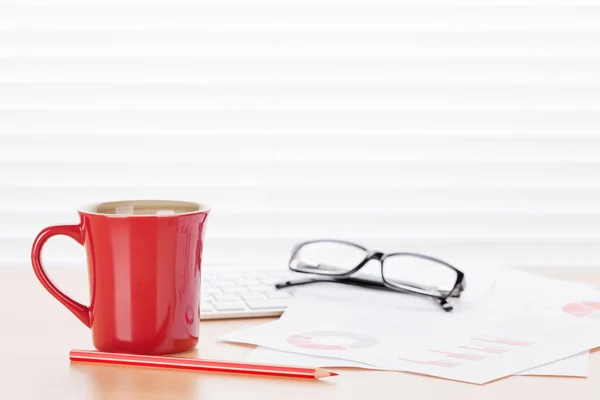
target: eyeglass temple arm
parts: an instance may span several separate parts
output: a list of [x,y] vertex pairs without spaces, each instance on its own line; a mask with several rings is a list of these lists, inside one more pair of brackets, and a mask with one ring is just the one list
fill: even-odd
[[[350,277],[328,276],[324,275],[317,278],[300,279],[296,281],[292,280],[280,283],[280,285],[286,284],[286,286],[292,286],[316,282],[339,282],[344,279],[365,285],[371,285],[379,287],[384,286],[383,284],[376,281],[366,280],[354,277]],[[411,287],[418,290],[431,290],[435,288],[427,287],[404,281],[395,281],[399,284],[406,287],[409,292]],[[464,280],[450,293],[450,297],[460,297],[464,288]],[[445,291],[434,289],[442,295],[448,295],[448,291]],[[311,267],[310,264],[303,263],[303,266]],[[319,264],[325,270],[326,266]]]
[[357,278],[342,278],[330,276],[320,276],[318,277],[292,279],[277,283],[275,285],[276,288],[279,289],[292,286],[296,286],[313,283],[324,282],[328,282],[349,284],[364,287],[385,288],[384,284],[379,282]]
[[[334,271],[338,268],[327,266],[329,265],[318,263],[319,264],[308,263],[304,261],[298,261],[297,268],[305,268],[309,269],[314,268],[314,269],[318,268],[325,271]],[[460,297],[465,288],[464,276],[460,283],[454,288],[450,294],[450,297]],[[431,288],[404,281],[397,281],[397,283],[407,287],[411,287],[420,290],[430,290]],[[436,289],[434,289],[443,295],[448,295],[448,291],[443,291]],[[331,278],[340,280],[340,278],[335,276],[330,276]],[[367,283],[373,283],[368,280],[363,280]],[[354,278],[362,281],[364,281],[359,278]],[[298,271],[301,272],[310,272],[308,271]],[[343,279],[350,279],[348,278],[341,278]]]
[[[329,282],[347,284],[361,287],[365,287],[383,290],[386,290],[385,285],[381,282],[366,280],[358,278],[339,278],[323,276],[321,277],[308,278],[300,279],[288,280],[275,284],[276,289],[280,289],[288,287],[321,282]],[[450,312],[453,308],[446,299],[435,299],[445,312]],[[411,294],[415,294],[407,289],[406,293]]]
[[276,283],[275,286],[278,289],[286,288],[287,287],[296,286],[313,283],[314,282],[324,282],[329,280],[317,278],[303,278],[305,279],[300,279],[288,280]]

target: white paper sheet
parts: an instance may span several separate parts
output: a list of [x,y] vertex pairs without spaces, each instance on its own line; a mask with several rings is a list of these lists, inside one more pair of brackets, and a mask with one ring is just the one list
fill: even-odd
[[516,271],[496,270],[491,285],[485,282],[485,275],[468,274],[474,287],[459,301],[455,302],[456,308],[452,313],[443,313],[434,302],[417,297],[362,289],[333,284],[313,285],[311,289],[299,293],[280,321],[227,335],[225,340],[257,344],[279,350],[364,363],[384,369],[410,371],[474,383],[483,383],[569,357],[600,345],[600,319],[582,317],[563,310],[565,304],[596,300],[600,310],[600,293],[590,286],[551,280]]

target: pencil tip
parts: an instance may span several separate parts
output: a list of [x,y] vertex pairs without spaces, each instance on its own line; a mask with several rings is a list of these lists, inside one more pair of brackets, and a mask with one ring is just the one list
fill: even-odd
[[338,376],[339,374],[334,372],[330,372],[330,376]]

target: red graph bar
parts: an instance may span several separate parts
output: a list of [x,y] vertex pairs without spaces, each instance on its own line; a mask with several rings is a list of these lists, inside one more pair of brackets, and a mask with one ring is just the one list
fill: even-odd
[[459,365],[450,362],[440,361],[429,361],[430,364],[435,365],[447,367],[453,367]]
[[497,354],[505,353],[506,352],[510,350],[505,349],[490,347],[478,348],[466,346],[458,346],[458,347],[471,350],[480,351]]
[[486,340],[498,343],[510,345],[521,346],[527,346],[532,344],[534,343],[526,341],[520,340],[516,340],[508,338],[502,338],[485,335],[479,335],[476,340]]
[[441,354],[443,354],[449,357],[458,358],[473,361],[481,360],[481,359],[485,358],[484,356],[462,353],[455,353],[443,351],[435,350],[429,350],[429,351]]
[[460,365],[460,364],[450,362],[446,361],[431,360],[427,361],[420,361],[402,358],[397,358],[400,360],[419,364],[432,365],[436,366],[449,367],[454,367]]
[[519,342],[510,340],[498,339],[473,338],[471,340],[486,342],[491,343],[496,343],[500,344],[516,346],[521,347],[529,346],[531,343],[527,342]]

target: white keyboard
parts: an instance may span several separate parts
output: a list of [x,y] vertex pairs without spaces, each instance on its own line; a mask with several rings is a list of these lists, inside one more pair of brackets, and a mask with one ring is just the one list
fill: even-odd
[[274,284],[290,277],[300,275],[284,269],[237,268],[221,265],[212,265],[208,264],[202,266],[200,320],[235,318],[244,318],[278,316],[282,314],[293,295],[294,288],[276,290]]

